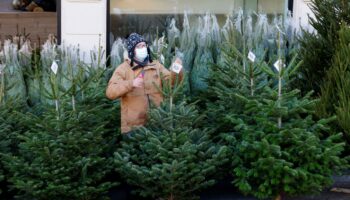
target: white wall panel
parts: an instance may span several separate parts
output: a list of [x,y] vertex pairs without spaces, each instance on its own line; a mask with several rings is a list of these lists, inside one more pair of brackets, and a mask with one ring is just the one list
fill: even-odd
[[106,49],[106,42],[107,22],[106,18],[107,14],[107,0],[61,0],[61,34],[62,42],[68,45],[79,45],[81,50],[81,55],[85,54],[85,61],[90,62],[90,52],[95,46],[96,48],[99,46],[99,42],[103,49]]

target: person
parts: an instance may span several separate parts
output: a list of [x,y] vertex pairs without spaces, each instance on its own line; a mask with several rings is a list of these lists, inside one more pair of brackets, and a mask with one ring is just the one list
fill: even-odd
[[163,99],[162,94],[160,90],[162,85],[162,78],[168,81],[171,77],[174,81],[177,75],[182,80],[183,69],[182,71],[182,62],[181,59],[177,58],[173,65],[181,69],[180,71],[176,70],[170,71],[163,66],[160,62],[152,59],[150,49],[146,40],[140,35],[132,32],[126,40],[128,54],[128,58],[116,68],[108,83],[106,91],[106,95],[108,99],[113,100],[121,98],[121,131],[123,134],[130,133],[134,128],[145,125],[147,118],[147,112],[151,104],[159,106]]

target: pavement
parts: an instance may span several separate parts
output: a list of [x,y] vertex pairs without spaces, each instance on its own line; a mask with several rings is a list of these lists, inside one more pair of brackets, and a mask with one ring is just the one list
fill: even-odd
[[[288,197],[284,200],[350,200],[350,193],[336,192],[330,191],[334,188],[350,190],[350,174],[349,175],[335,176],[333,178],[334,182],[332,186],[325,189],[320,194],[314,195],[308,195],[293,197]],[[234,190],[231,186],[224,182],[220,183],[212,188],[212,189],[204,191],[204,192],[201,196],[200,200],[256,200],[258,199],[251,196],[245,196]]]
[[[242,194],[230,184],[230,179],[220,181],[215,185],[203,191],[200,195],[200,200],[256,200],[258,199],[251,196],[246,196]],[[287,197],[283,200],[350,200],[350,194],[341,192],[333,192],[331,188],[339,188],[350,189],[350,172],[349,175],[335,176],[333,178],[335,183],[330,187],[326,188],[324,191],[319,194],[315,195],[306,195],[294,197]],[[125,184],[123,184],[114,189],[110,191],[109,196],[112,200],[152,200],[147,198],[141,198],[135,195],[131,195],[132,187]]]

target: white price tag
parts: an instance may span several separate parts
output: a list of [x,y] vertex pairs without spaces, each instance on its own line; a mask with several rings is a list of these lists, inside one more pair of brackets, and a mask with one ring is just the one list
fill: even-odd
[[277,71],[281,71],[279,70],[283,68],[281,67],[285,67],[285,64],[282,63],[284,62],[280,59],[278,60],[274,63],[274,67],[275,67]]
[[177,63],[173,63],[170,69],[172,71],[178,74],[181,70],[182,69],[182,65],[181,65]]
[[164,46],[164,44],[165,36],[162,36],[162,37],[158,39],[158,45],[157,43],[158,47],[159,48]]
[[56,76],[58,69],[58,65],[56,61],[53,61],[52,66],[51,64],[51,69]]
[[252,52],[250,50],[248,54],[248,59],[253,62],[255,62],[256,55]]
[[165,61],[165,59],[163,55],[162,53],[160,57],[160,61],[163,65]]

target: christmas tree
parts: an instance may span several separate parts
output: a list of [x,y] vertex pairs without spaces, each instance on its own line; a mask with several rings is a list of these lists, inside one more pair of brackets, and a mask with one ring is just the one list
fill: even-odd
[[[18,152],[18,142],[17,135],[18,135],[26,131],[27,128],[24,125],[20,120],[17,115],[18,112],[23,112],[27,109],[24,102],[12,100],[8,100],[5,102],[0,102],[0,155],[11,153]],[[9,190],[5,182],[8,175],[4,169],[3,159],[0,163],[0,181],[1,185],[0,192],[5,191],[7,192]]]
[[0,103],[4,99],[19,99],[23,101],[26,99],[26,88],[23,75],[23,72],[19,62],[18,53],[18,46],[16,41],[6,40],[4,44],[4,49],[0,53]]
[[266,88],[266,92],[260,97],[260,101],[237,95],[244,103],[244,117],[237,118],[235,114],[227,115],[231,120],[231,125],[234,127],[231,133],[234,133],[234,139],[230,138],[232,135],[228,134],[227,140],[233,142],[235,152],[237,157],[233,162],[234,169],[232,171],[235,178],[234,183],[243,193],[250,194],[260,198],[291,196],[319,192],[325,187],[330,185],[332,181],[331,176],[335,173],[347,168],[346,161],[340,157],[345,145],[342,141],[341,133],[323,138],[323,133],[330,130],[326,125],[333,119],[322,119],[317,121],[312,117],[315,107],[315,101],[310,100],[311,93],[303,97],[299,97],[300,91],[294,90],[279,94],[278,89]]
[[304,31],[300,40],[300,47],[301,45],[300,53],[301,59],[305,61],[301,68],[302,76],[299,85],[302,88],[306,91],[314,90],[316,95],[320,94],[320,89],[326,75],[326,73],[332,65],[332,58],[336,50],[336,46],[338,39],[338,32],[340,29],[342,21],[350,23],[350,2],[347,0],[313,0],[311,4],[311,9],[315,17],[310,17],[309,20],[311,25],[315,31],[310,33],[306,31]]
[[326,78],[324,83],[321,88],[321,97],[317,107],[317,114],[322,117],[331,116],[335,114],[337,115],[337,121],[336,126],[340,128],[344,133],[344,135],[349,145],[350,139],[350,126],[349,122],[350,118],[350,97],[349,93],[347,89],[350,84],[350,60],[349,56],[350,50],[350,28],[345,23],[339,31],[339,40],[335,50],[334,55],[332,59],[332,66],[327,72]]
[[[19,41],[13,41],[7,40],[4,47],[4,51],[0,52],[0,156],[11,153],[15,153],[18,152],[18,145],[19,141],[16,136],[25,132],[27,128],[18,117],[18,113],[24,112],[29,109],[26,104],[26,94],[22,68],[24,62],[19,62],[24,60],[18,58],[18,50],[17,45],[20,45]],[[1,186],[0,190],[0,194],[4,191],[4,195],[8,195],[9,191],[7,184],[8,178],[8,174],[4,167],[4,159],[0,163],[0,182]],[[26,43],[22,46],[22,47],[26,47]],[[1,196],[1,198],[6,198],[5,196]]]
[[[219,117],[217,131],[223,143],[229,146],[233,150],[231,172],[235,178],[233,184],[246,194],[251,194],[261,199],[273,197],[279,199],[286,195],[290,196],[318,192],[332,182],[331,175],[347,167],[347,160],[340,157],[344,147],[341,134],[335,134],[331,136],[325,136],[329,129],[328,124],[334,118],[323,118],[317,121],[314,116],[317,101],[311,98],[312,93],[302,96],[298,90],[292,88],[291,84],[299,67],[302,63],[297,63],[297,54],[288,64],[282,51],[286,44],[277,42],[279,51],[273,60],[264,61],[264,57],[254,60],[250,54],[249,59],[238,51],[228,51],[226,65],[214,67],[213,73],[209,88],[215,95],[214,101],[211,105],[216,104],[217,108],[212,108],[211,112]],[[275,63],[273,69],[268,63]],[[281,41],[281,33],[278,41]],[[249,61],[244,65],[245,60]],[[240,60],[244,62],[236,62]]]
[[176,95],[179,91],[181,85],[173,88],[167,83],[168,87],[163,87],[163,91],[166,98],[160,107],[151,109],[148,116],[148,122],[146,126],[136,130],[122,142],[120,147],[115,154],[116,170],[126,179],[129,184],[139,187],[135,190],[140,196],[172,200],[179,199],[197,199],[199,190],[214,184],[217,168],[227,162],[227,150],[225,146],[220,147],[212,143],[209,137],[209,130],[201,128],[203,116],[198,113],[194,104],[187,104],[184,100],[176,102]]
[[[8,179],[12,188],[18,190],[17,197],[28,199],[106,199],[106,194],[111,187],[117,184],[116,180],[112,182],[105,179],[113,168],[113,161],[112,152],[117,140],[116,136],[119,129],[119,124],[117,120],[118,104],[109,102],[105,97],[104,90],[106,86],[106,82],[103,78],[104,69],[90,67],[88,78],[81,74],[70,78],[66,85],[62,85],[62,79],[53,71],[48,78],[50,91],[47,91],[47,102],[52,101],[54,105],[42,103],[35,107],[35,112],[16,113],[17,118],[29,128],[23,133],[15,135],[19,139],[18,152],[13,152],[3,155],[3,163],[9,172]],[[62,73],[59,69],[56,73]],[[84,80],[80,84],[79,80]]]
[[247,57],[246,50],[245,48],[238,49],[234,46],[227,44],[222,48],[221,61],[219,64],[212,65],[209,77],[207,80],[208,84],[208,90],[204,93],[206,105],[205,107],[208,117],[208,121],[207,125],[214,130],[213,138],[216,142],[222,140],[220,133],[224,133],[232,129],[232,126],[227,117],[227,113],[235,113],[239,114],[243,112],[243,105],[241,101],[235,98],[233,98],[237,93],[244,96],[248,96],[252,98],[256,98],[256,94],[260,94],[262,89],[269,83],[267,74],[262,71],[263,66],[268,65],[264,61],[266,54],[255,54],[255,51],[249,51],[250,58]]

